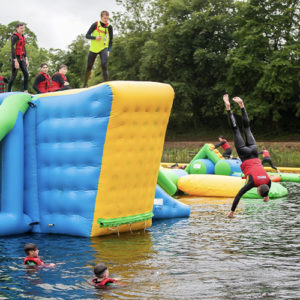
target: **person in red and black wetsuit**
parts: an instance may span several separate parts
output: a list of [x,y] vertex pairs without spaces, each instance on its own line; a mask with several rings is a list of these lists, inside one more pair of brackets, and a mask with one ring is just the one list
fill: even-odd
[[269,177],[264,169],[258,156],[258,150],[256,142],[250,129],[249,119],[242,99],[238,97],[234,97],[233,100],[238,103],[241,109],[243,125],[243,129],[245,137],[245,142],[242,136],[230,107],[229,97],[226,93],[223,98],[231,126],[233,130],[234,138],[234,144],[237,152],[242,162],[241,167],[242,170],[247,179],[245,184],[240,190],[234,199],[230,213],[228,215],[229,218],[232,218],[235,210],[242,196],[249,190],[254,187],[257,187],[257,191],[260,196],[263,197],[265,202],[269,202],[269,192],[271,185],[271,181]]
[[41,65],[41,71],[37,76],[35,79],[33,86],[34,89],[38,94],[45,93],[49,92],[51,89],[51,79],[49,75],[48,74],[49,69],[48,64],[44,63],[42,64]]
[[8,86],[8,91],[11,92],[13,83],[17,75],[19,68],[23,72],[24,78],[24,92],[28,92],[28,80],[29,76],[28,71],[29,62],[27,57],[25,43],[26,45],[26,39],[24,35],[25,29],[25,25],[22,23],[18,23],[16,26],[16,32],[14,32],[11,38],[11,43],[12,65],[12,73]]
[[64,64],[62,64],[59,68],[58,72],[56,73],[52,76],[51,91],[61,91],[69,89],[71,89],[69,82],[67,81],[66,74],[68,70],[67,66]]
[[102,263],[98,264],[94,267],[94,274],[97,276],[91,280],[93,281],[91,281],[94,286],[102,288],[108,288],[109,286],[122,285],[115,279],[109,278],[109,271],[106,265]]
[[6,88],[6,86],[8,83],[8,81],[5,77],[1,76],[0,77],[0,93],[4,93]]
[[232,150],[229,144],[226,139],[222,136],[219,136],[218,138],[220,142],[221,143],[219,143],[213,146],[216,148],[220,147],[221,146],[223,148],[224,152],[222,156],[225,158],[230,158],[232,153]]
[[260,155],[261,153],[263,157],[262,164],[263,166],[266,162],[267,163],[274,169],[278,172],[279,172],[278,168],[275,166],[274,165],[271,158],[269,151],[264,147],[263,147],[261,152],[259,152]]
[[25,265],[35,267],[35,266],[40,267],[44,266],[49,267],[53,267],[56,265],[52,263],[48,264],[45,264],[39,256],[38,257],[39,252],[38,248],[35,244],[31,243],[29,243],[24,246],[24,250],[26,254],[26,256],[24,259],[24,263]]

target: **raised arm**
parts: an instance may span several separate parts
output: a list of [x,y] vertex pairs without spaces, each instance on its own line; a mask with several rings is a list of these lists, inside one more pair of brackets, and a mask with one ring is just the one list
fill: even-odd
[[232,205],[230,213],[228,215],[229,218],[232,218],[236,208],[242,196],[248,191],[252,188],[254,187],[254,181],[251,175],[250,176],[249,174],[247,183],[243,186],[235,197]]

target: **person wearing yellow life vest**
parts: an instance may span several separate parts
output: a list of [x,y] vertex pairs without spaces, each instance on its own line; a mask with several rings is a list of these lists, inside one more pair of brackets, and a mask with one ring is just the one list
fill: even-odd
[[29,64],[27,56],[25,44],[26,44],[26,39],[24,35],[25,29],[25,24],[19,22],[16,26],[16,30],[13,34],[11,38],[12,69],[12,73],[8,86],[8,91],[11,92],[13,83],[17,75],[19,68],[23,72],[24,78],[24,92],[28,92],[28,77],[29,79],[28,68]]
[[101,64],[104,80],[105,81],[109,80],[107,65],[109,53],[111,49],[113,40],[113,30],[112,26],[108,23],[109,17],[109,11],[102,11],[100,15],[101,20],[96,22],[92,24],[86,35],[86,38],[91,40],[90,50],[88,56],[87,68],[83,87],[87,87],[87,85],[91,72],[94,62],[98,54],[100,56]]

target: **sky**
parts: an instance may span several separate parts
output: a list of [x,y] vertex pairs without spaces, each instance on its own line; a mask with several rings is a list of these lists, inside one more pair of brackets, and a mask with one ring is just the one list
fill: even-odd
[[0,24],[6,25],[13,21],[19,20],[26,23],[30,30],[36,34],[39,47],[46,48],[59,48],[65,50],[70,43],[80,34],[85,34],[93,23],[98,20],[102,10],[108,10],[110,13],[115,12],[122,11],[122,7],[116,4],[115,0],[54,0],[48,1],[42,0],[11,0],[7,1],[1,0],[0,17]]

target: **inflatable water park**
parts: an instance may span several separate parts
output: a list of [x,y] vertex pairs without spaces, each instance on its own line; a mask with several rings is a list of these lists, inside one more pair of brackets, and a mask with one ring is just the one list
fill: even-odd
[[[15,235],[29,232],[36,233],[61,234],[88,237],[116,234],[149,228],[155,219],[189,217],[191,208],[175,198],[178,193],[194,196],[213,197],[233,197],[245,183],[240,167],[241,163],[238,159],[223,159],[220,153],[209,144],[205,145],[185,168],[173,168],[161,162],[166,130],[175,93],[170,85],[152,82],[111,81],[86,89],[75,89],[61,92],[41,94],[32,96],[26,93],[4,93],[0,95],[0,232],[1,236]],[[273,182],[270,192],[270,198],[284,197],[288,190],[277,181],[300,181],[300,174],[277,174],[269,174]],[[246,198],[260,198],[254,188],[243,196]]]
[[[174,96],[174,92],[170,85],[150,82],[124,82],[103,83],[91,88],[44,94],[34,96],[24,93],[3,93],[0,97],[0,131],[1,151],[0,176],[1,180],[0,235],[11,235],[29,232],[64,234],[79,236],[97,236],[136,230],[145,229],[151,226],[152,218],[168,217],[168,204],[172,216],[189,216],[190,208],[174,199],[169,199],[167,194],[159,189],[160,209],[153,210],[157,180],[165,135]],[[163,204],[165,195],[167,199]]]
[[[234,197],[245,183],[244,175],[241,170],[241,161],[238,159],[224,159],[219,151],[211,144],[205,144],[195,156],[189,164],[178,164],[176,169],[170,168],[173,164],[162,163],[160,171],[164,174],[162,184],[170,195],[174,195],[180,191],[190,196],[209,197]],[[269,195],[271,199],[281,198],[288,194],[288,190],[279,182],[300,182],[300,174],[292,173],[275,173],[269,172],[268,174],[272,182]],[[253,188],[242,196],[242,198],[253,199],[263,199],[258,194],[256,188]],[[294,168],[284,168],[288,171],[295,171],[299,173],[300,169]]]

